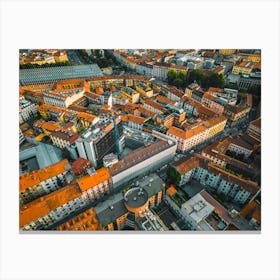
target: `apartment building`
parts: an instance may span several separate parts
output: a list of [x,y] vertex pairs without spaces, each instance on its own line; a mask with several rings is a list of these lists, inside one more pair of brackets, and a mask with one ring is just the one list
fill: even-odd
[[183,159],[171,165],[180,173],[181,177],[180,185],[184,184],[192,179],[192,178],[198,180],[199,182],[207,187],[233,199],[236,203],[244,204],[251,197],[259,191],[260,187],[257,183],[248,180],[242,179],[233,174],[229,173],[218,167],[214,165],[207,159],[195,153],[194,157]]
[[258,118],[258,119],[251,121],[247,130],[247,132],[250,136],[254,137],[259,140],[261,139],[261,118]]
[[153,66],[149,64],[145,63],[137,63],[136,66],[136,72],[141,75],[146,76],[152,77],[153,75]]
[[98,199],[109,193],[111,189],[111,177],[106,168],[101,168],[87,176],[85,176],[70,184],[41,197],[20,207],[20,226],[21,230],[35,230],[48,229],[53,225],[73,214],[77,211],[84,208],[93,201]]
[[38,112],[37,111],[37,105],[25,99],[20,99],[19,102],[19,123],[21,124],[25,122],[27,120],[36,116]]
[[119,98],[127,98],[130,103],[138,103],[139,101],[140,96],[139,92],[136,91],[129,87],[122,87],[120,93],[121,93]]
[[164,111],[164,106],[152,100],[148,99],[147,98],[144,102],[144,108],[158,114],[162,114]]
[[[103,157],[107,154],[115,151],[116,147],[116,140],[114,134],[114,124],[113,119],[111,116],[100,118],[100,119],[95,125],[91,127],[78,138],[76,142],[78,153],[80,157],[87,159],[91,162],[92,165],[96,167],[101,162]],[[121,143],[123,138],[122,136],[123,134],[122,123],[120,117],[116,119],[117,128],[119,133]]]
[[235,74],[249,74],[251,73],[253,69],[261,69],[261,63],[255,63],[251,61],[242,61],[242,62],[234,66],[233,65],[232,73]]
[[139,82],[136,86],[136,91],[140,93],[141,95],[145,97],[150,98],[153,96],[153,92],[152,88],[148,85],[142,82]]
[[69,163],[66,159],[59,162],[38,170],[33,171],[30,173],[25,174],[20,177],[20,205],[31,201],[43,195],[47,194],[60,188],[71,182],[74,177]]
[[64,187],[35,200],[20,207],[20,230],[26,231],[33,230],[44,230],[48,229],[53,225],[73,214],[78,210],[86,206],[86,203],[82,197],[81,192],[79,188],[76,184],[72,184]]
[[84,89],[80,88],[82,89],[73,89],[65,91],[52,91],[43,93],[43,99],[46,104],[52,105],[60,107],[66,108],[73,104],[74,102],[78,100],[84,96]]
[[217,114],[220,115],[223,113],[224,109],[224,108],[223,104],[220,104],[219,99],[215,97],[207,92],[205,92],[202,97],[201,102],[203,104],[208,107]]
[[88,203],[99,199],[105,195],[110,193],[112,188],[112,180],[107,168],[103,167],[86,176],[84,176],[79,179],[77,179],[77,183],[82,193],[82,197],[84,201],[88,202]]
[[62,149],[71,145],[80,137],[79,134],[75,133],[74,133],[71,131],[62,128],[60,129],[56,129],[50,133],[50,137],[52,141],[53,145],[57,146],[57,147]]
[[123,116],[122,117],[122,121],[128,125],[126,126],[133,128],[133,129],[142,130],[143,126],[147,119],[145,118],[144,118],[130,114],[127,115]]
[[223,130],[226,124],[227,119],[223,116],[219,116],[212,119],[208,121],[201,122],[197,124],[191,126],[187,126],[187,131],[173,126],[167,131],[167,135],[175,139],[178,143],[178,150],[182,151],[186,151],[212,137]]

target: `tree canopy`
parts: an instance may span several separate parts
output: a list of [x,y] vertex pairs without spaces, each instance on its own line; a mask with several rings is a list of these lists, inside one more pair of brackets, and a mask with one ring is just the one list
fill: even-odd
[[172,168],[171,165],[167,171],[167,175],[170,181],[176,185],[178,185],[179,184],[181,180],[181,176],[179,172],[173,167]]
[[167,76],[168,84],[173,85],[179,87],[187,86],[186,85],[186,72],[182,71],[177,72],[175,69],[170,69],[167,74]]
[[192,70],[188,76],[187,82],[189,84],[195,81],[203,88],[216,87],[220,88],[224,88],[225,83],[224,76],[223,74],[213,73],[205,73],[202,71],[198,69],[194,69],[196,70]]

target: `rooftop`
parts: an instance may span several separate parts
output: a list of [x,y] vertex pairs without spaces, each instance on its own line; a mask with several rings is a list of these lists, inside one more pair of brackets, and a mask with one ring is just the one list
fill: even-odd
[[99,221],[102,226],[106,226],[125,214],[129,212],[128,211],[125,206],[122,193],[118,193],[111,196],[106,200],[103,202],[98,203],[94,208],[95,211],[97,215]]
[[102,230],[102,228],[98,221],[96,214],[93,208],[90,208],[90,209],[78,215],[64,223],[57,227],[56,230],[65,231],[73,230],[74,231],[80,231],[89,230],[93,231],[94,230]]
[[98,169],[94,175],[90,176],[91,175],[85,176],[77,180],[79,186],[82,191],[86,191],[86,190],[96,186],[101,183],[106,181],[110,179],[111,176],[110,175],[107,168],[103,167],[99,169]]
[[133,208],[137,208],[143,206],[148,200],[148,194],[146,190],[141,187],[140,188],[136,187],[136,188],[129,189],[124,195],[125,204],[129,207]]
[[132,152],[125,156],[125,162],[121,161],[120,161],[111,167],[109,169],[110,174],[113,176],[147,159],[153,156],[170,147],[171,146],[175,145],[177,143],[170,141],[158,141],[145,147],[142,147]]
[[205,218],[210,214],[212,213],[215,208],[215,207],[205,200],[203,196],[199,193],[198,193],[186,202],[182,204],[181,208],[182,212],[184,212],[194,220],[198,224]]
[[46,215],[52,211],[74,199],[80,196],[81,192],[76,184],[72,184],[74,185],[69,185],[62,188],[44,196],[24,205],[20,209],[20,227],[21,227],[31,222],[36,220],[41,217]]
[[36,171],[33,171],[29,173],[25,174],[20,177],[20,190],[21,192],[41,182],[58,175],[71,169],[71,167],[67,159],[64,159],[64,160]]
[[51,67],[44,68],[26,69],[19,69],[19,77],[20,85],[38,84],[42,83],[55,82],[61,80],[75,78],[89,78],[95,76],[104,76],[97,64],[90,64],[88,65],[67,66]]

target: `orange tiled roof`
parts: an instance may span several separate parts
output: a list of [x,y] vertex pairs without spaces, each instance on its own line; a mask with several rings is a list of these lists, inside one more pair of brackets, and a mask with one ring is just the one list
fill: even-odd
[[160,95],[158,95],[156,99],[159,101],[163,101],[161,102],[168,104],[172,104],[172,105],[176,103],[175,101],[168,98],[164,96]]
[[208,92],[214,92],[223,93],[224,91],[224,90],[220,88],[210,87],[209,86]]
[[23,132],[23,135],[27,137],[31,138],[35,137],[35,133],[33,129],[32,130],[31,128]]
[[82,191],[86,191],[86,190],[98,185],[99,184],[106,181],[110,179],[111,176],[110,175],[107,168],[103,167],[97,170],[96,169],[96,174],[89,176],[91,175],[85,176],[77,180],[78,183]]
[[80,196],[81,196],[81,192],[77,185],[73,184],[74,185],[69,185],[62,188],[42,197],[35,200],[25,205],[20,208],[20,227],[21,227],[45,215],[72,200]]
[[53,121],[48,121],[50,122],[46,122],[42,124],[42,128],[47,130],[49,131],[53,131],[57,129],[60,129],[61,127],[58,123]]
[[132,122],[139,124],[143,124],[146,120],[145,118],[140,117],[130,114],[128,114],[127,117],[127,122],[131,121]]
[[33,171],[29,173],[25,174],[20,177],[20,191],[22,192],[26,190],[28,188],[40,183],[41,182],[53,177],[64,172],[68,170],[66,167],[69,163],[67,159],[64,159],[64,160],[36,171]]
[[259,118],[250,122],[250,125],[253,125],[259,128],[261,128],[261,118]]
[[169,196],[173,196],[176,192],[177,194],[177,189],[176,191],[175,187],[172,186],[170,187],[166,190],[166,192]]
[[153,107],[159,110],[163,110],[164,106],[149,99],[146,99],[144,103],[151,106],[152,107]]
[[204,125],[208,128],[216,125],[222,122],[227,120],[228,119],[224,116],[222,115],[211,119],[204,122]]
[[216,97],[212,95],[207,92],[206,91],[203,95],[203,98],[210,99],[208,100],[215,101]]
[[205,131],[207,129],[204,126],[200,125],[198,125],[198,126],[189,130],[185,131],[174,126],[170,127],[167,133],[178,137],[182,139],[187,139],[192,137],[196,135]]
[[85,119],[90,122],[93,122],[95,118],[96,120],[97,116],[89,114],[84,112],[81,112],[77,114],[77,118],[81,118]]
[[194,168],[198,167],[200,163],[197,157],[192,157],[187,160],[184,158],[180,160],[179,161],[174,163],[173,166],[177,169],[180,174],[185,174],[190,171]]
[[92,207],[91,209],[87,210],[64,223],[57,227],[58,228],[55,229],[64,231],[65,230],[69,231],[70,230],[80,231],[87,230],[102,230],[102,226],[100,225],[96,214]]

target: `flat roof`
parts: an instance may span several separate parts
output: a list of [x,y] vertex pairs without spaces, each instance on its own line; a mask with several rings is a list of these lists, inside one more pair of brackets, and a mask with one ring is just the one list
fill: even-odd
[[125,204],[130,207],[133,208],[137,208],[144,205],[148,200],[148,195],[147,191],[143,188],[139,188],[138,187],[130,189],[124,195]]
[[118,218],[127,213],[128,213],[128,211],[125,206],[122,193],[118,193],[110,197],[105,201],[97,204],[94,208],[95,211],[99,221],[101,225],[105,226],[116,220]]
[[193,219],[194,219],[197,224],[198,224],[205,218],[210,214],[212,213],[215,208],[215,207],[208,203],[200,193],[198,193],[193,197],[186,202],[182,204],[181,209],[184,212]]

